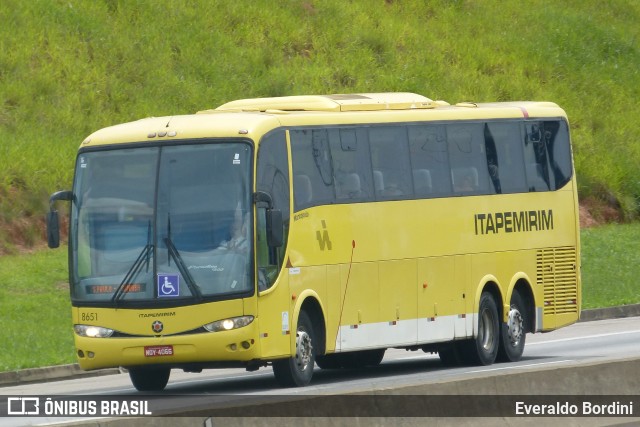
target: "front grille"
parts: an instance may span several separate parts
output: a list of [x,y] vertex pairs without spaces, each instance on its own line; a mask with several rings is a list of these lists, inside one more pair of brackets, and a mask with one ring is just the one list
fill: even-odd
[[171,334],[161,334],[163,333],[148,335],[143,335],[129,334],[122,332],[118,331],[114,331],[112,338],[150,338],[162,336],[167,337],[185,335],[190,335],[204,333],[209,333],[204,327],[200,327],[195,329]]

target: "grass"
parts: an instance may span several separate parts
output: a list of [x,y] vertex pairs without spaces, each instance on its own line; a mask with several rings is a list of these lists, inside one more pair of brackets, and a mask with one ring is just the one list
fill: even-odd
[[0,357],[0,371],[71,363],[75,362],[69,296],[69,287],[67,281],[67,256],[65,250],[39,251],[33,254],[4,256],[0,258],[0,312],[0,340],[3,344],[2,357]]
[[627,224],[625,225],[609,225],[582,230],[582,267],[583,289],[583,309],[596,308],[640,303],[640,283],[638,279],[640,275],[640,224]]
[[552,100],[566,108],[572,124],[575,159],[581,196],[601,197],[620,207],[628,220],[638,215],[640,196],[640,151],[637,101],[640,97],[640,25],[640,2],[633,0],[571,0],[563,2],[543,0],[524,8],[521,1],[417,0],[362,2],[335,0],[239,0],[219,2],[180,0],[169,1],[71,0],[4,0],[0,12],[0,158],[4,164],[0,179],[0,252],[12,236],[2,231],[18,220],[40,217],[46,209],[48,193],[70,187],[74,155],[81,140],[98,128],[143,117],[191,113],[238,98],[300,94],[387,91],[411,91],[446,101]]
[[[39,251],[34,254],[0,257],[0,306],[4,308],[0,312],[0,342],[6,343],[0,363],[0,371],[71,363],[75,362],[72,334],[69,295],[67,281],[67,253],[64,247],[56,250]],[[582,265],[583,309],[640,303],[640,282],[636,279],[640,274],[640,223],[618,226],[612,225],[582,230]]]

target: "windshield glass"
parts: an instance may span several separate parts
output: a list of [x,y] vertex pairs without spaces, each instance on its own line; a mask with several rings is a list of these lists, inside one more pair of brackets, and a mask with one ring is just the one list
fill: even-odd
[[251,244],[250,189],[250,145],[241,143],[215,143],[84,152],[78,156],[72,211],[71,235],[72,255],[72,296],[73,300],[121,304],[161,300],[166,304],[223,297],[252,291],[250,263]]

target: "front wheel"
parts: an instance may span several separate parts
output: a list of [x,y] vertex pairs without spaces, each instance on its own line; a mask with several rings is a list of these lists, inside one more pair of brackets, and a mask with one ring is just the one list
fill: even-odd
[[487,292],[482,292],[480,300],[478,318],[478,332],[476,338],[466,341],[464,357],[473,364],[480,365],[491,365],[496,359],[500,341],[500,323],[496,303],[492,295]]
[[298,320],[298,325],[296,331],[296,349],[294,357],[273,362],[273,369],[276,380],[281,386],[288,387],[299,387],[308,385],[311,380],[315,363],[316,353],[315,347],[316,339],[312,323],[308,315],[305,311],[301,311]]
[[159,391],[163,390],[168,382],[170,374],[170,368],[131,368],[129,371],[129,375],[133,385],[139,391]]
[[513,362],[520,360],[524,351],[526,335],[526,328],[527,322],[525,305],[522,296],[515,290],[511,299],[510,309],[507,322],[508,323],[502,324],[500,340],[500,346],[498,356],[498,361]]
[[342,368],[342,358],[343,354],[338,353],[338,354],[332,353],[334,354],[320,355],[316,356],[316,363],[320,368],[324,370],[333,369],[338,369]]

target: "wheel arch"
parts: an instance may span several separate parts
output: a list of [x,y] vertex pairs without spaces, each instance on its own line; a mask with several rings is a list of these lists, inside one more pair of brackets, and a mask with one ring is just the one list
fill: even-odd
[[[314,291],[306,290],[297,298],[297,302],[293,312],[294,315],[292,321],[292,330],[295,330],[298,320],[301,311],[305,311],[309,316],[313,325],[315,335],[318,339],[317,346],[317,350],[316,354],[323,355],[326,350],[326,322],[325,313],[326,313],[318,296]],[[292,333],[292,339],[295,339],[295,334]]]
[[[498,319],[504,319],[504,301],[501,289],[500,288],[499,283],[496,277],[492,275],[485,275],[477,288],[474,303],[474,312],[478,313],[480,301],[482,293],[487,292],[491,294],[496,304],[498,311]],[[477,326],[477,321],[475,321],[473,329],[473,334],[475,337],[478,333]]]
[[537,320],[536,317],[536,309],[535,298],[529,277],[523,274],[518,274],[513,277],[510,285],[508,294],[507,305],[510,305],[512,297],[515,292],[519,293],[523,300],[526,308],[526,316],[527,320],[525,332],[535,332]]

